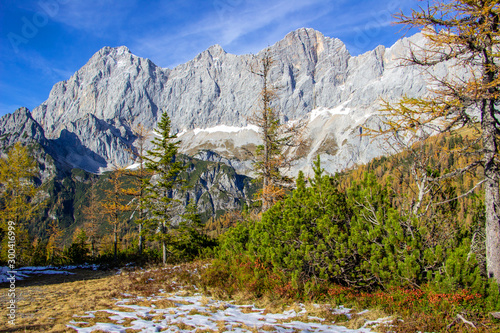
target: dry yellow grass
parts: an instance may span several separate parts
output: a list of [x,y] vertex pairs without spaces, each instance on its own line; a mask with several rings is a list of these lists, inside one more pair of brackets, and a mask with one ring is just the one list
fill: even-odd
[[[196,275],[187,272],[200,267],[203,263],[183,265],[184,270],[173,267],[132,272],[125,272],[119,275],[114,272],[79,272],[80,276],[73,276],[73,281],[67,281],[68,277],[43,277],[22,283],[17,287],[18,307],[15,327],[9,327],[0,320],[0,333],[9,332],[76,332],[67,326],[71,321],[80,322],[79,327],[90,327],[97,323],[117,323],[106,310],[128,311],[116,304],[118,299],[127,298],[126,304],[165,309],[174,308],[178,304],[192,305],[190,301],[148,298],[153,295],[167,295],[169,291],[176,290],[177,295],[192,295],[196,289],[187,287],[181,291],[176,287],[179,283],[195,283]],[[342,325],[352,328],[359,328],[369,320],[385,317],[383,313],[376,311],[366,312],[360,315],[354,315],[350,321],[346,315],[334,313],[331,305],[299,304],[267,298],[254,301],[255,307],[247,305],[240,308],[243,313],[261,312],[265,313],[281,313],[292,310],[298,315],[278,322],[282,324],[296,320],[306,322]],[[228,308],[228,303],[216,301],[204,296],[199,300],[207,310],[192,310],[186,316],[200,315],[207,316]],[[264,325],[258,329],[241,323],[226,323],[222,320],[217,322],[217,331],[222,332],[228,329],[227,325],[246,329],[253,332],[262,331],[272,331],[272,325]],[[179,314],[178,321],[171,323],[181,329],[203,332],[213,332],[206,329],[201,330],[182,321],[186,314]],[[120,325],[131,327],[132,318],[120,319]],[[8,300],[6,293],[0,290],[0,303],[5,305]],[[156,322],[162,320],[162,314],[146,318]],[[0,318],[6,318],[7,310],[4,306],[0,311]],[[239,294],[238,301],[244,300],[249,295]],[[86,314],[91,310],[96,318],[91,318]],[[126,329],[127,332],[136,332],[132,329]]]
[[[115,271],[92,271],[84,270],[76,271],[76,275],[62,276],[58,275],[33,278],[26,281],[19,281],[16,290],[18,305],[15,322],[16,326],[7,326],[7,322],[1,322],[8,316],[6,307],[0,307],[0,333],[9,332],[76,332],[72,329],[65,326],[73,320],[77,322],[88,322],[88,326],[96,322],[113,322],[108,318],[109,314],[103,311],[95,313],[96,318],[79,318],[74,316],[85,316],[86,312],[110,309],[115,310],[125,310],[116,305],[117,298],[126,298],[121,293],[128,293],[134,296],[150,296],[154,294],[160,294],[160,290],[171,291],[176,286],[175,279],[180,283],[194,278],[190,272],[203,266],[204,262],[184,264],[181,269],[179,266],[171,266],[144,271],[134,272],[123,272],[118,276]],[[154,304],[157,308],[167,308],[175,306],[174,302],[167,300],[150,301],[145,299],[134,299],[126,303],[147,306]],[[8,304],[7,293],[0,289],[0,304]],[[180,295],[189,295],[194,294],[189,285]],[[184,304],[189,302],[178,301]]]
[[[57,283],[57,277],[49,277],[45,279],[47,284],[43,285],[44,277],[39,278],[39,280],[21,284],[16,289],[18,305],[14,327],[0,321],[0,332],[76,332],[65,326],[72,320],[79,321],[74,315],[85,315],[85,312],[107,309],[119,309],[114,305],[115,301],[111,298],[119,296],[124,287],[125,280],[115,275],[111,272],[93,272],[93,276],[85,276],[90,279],[77,281]],[[6,292],[0,292],[0,304],[7,304],[7,296]],[[1,307],[0,312],[0,317],[5,319],[7,314],[6,307]]]
[[389,317],[383,311],[379,310],[373,310],[358,315],[358,314],[353,315],[349,321],[343,324],[346,327],[350,329],[358,329],[364,326],[367,321],[373,321],[382,318],[384,318]]

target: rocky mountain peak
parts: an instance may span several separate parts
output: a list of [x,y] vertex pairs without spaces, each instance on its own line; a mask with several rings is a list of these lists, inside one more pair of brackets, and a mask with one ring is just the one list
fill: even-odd
[[[93,171],[105,169],[108,164],[126,165],[131,162],[131,155],[127,150],[136,139],[132,132],[133,127],[140,124],[153,131],[162,113],[166,112],[171,118],[173,131],[187,133],[182,138],[184,151],[194,155],[201,150],[212,150],[235,165],[242,165],[234,159],[249,158],[242,151],[250,151],[259,144],[256,132],[251,130],[237,131],[249,124],[248,120],[257,108],[262,81],[260,77],[252,73],[249,68],[258,56],[227,54],[220,45],[213,45],[190,61],[171,69],[162,69],[149,60],[133,55],[127,47],[106,47],[100,50],[78,71],[69,80],[57,83],[46,101],[33,110],[32,116],[43,128],[48,139],[80,147],[64,155],[66,160],[78,167]],[[399,42],[392,48],[381,47],[356,57],[351,56],[343,42],[310,28],[301,28],[290,33],[269,48],[274,61],[269,80],[279,89],[273,105],[286,121],[291,120],[307,122],[309,146],[303,160],[297,169],[309,165],[317,154],[328,154],[321,159],[330,165],[327,171],[335,171],[354,163],[365,162],[380,154],[380,149],[359,137],[359,126],[370,122],[374,123],[380,106],[380,97],[393,101],[403,95],[418,96],[426,91],[427,82],[416,69],[397,66],[397,59],[403,55],[408,41]]]
[[221,54],[226,54],[226,52],[219,44],[215,44],[215,45],[210,46],[207,50],[211,55],[215,57],[216,56],[223,55]]
[[276,43],[273,47],[277,49],[295,49],[300,52],[312,52],[311,54],[315,60],[319,59],[321,54],[325,53],[328,54],[333,51],[338,52],[342,52],[346,54],[346,56],[350,56],[343,42],[336,38],[325,37],[322,33],[311,28],[301,28],[287,34],[284,39]]
[[311,28],[300,28],[289,33],[281,40],[290,44],[299,42],[304,43],[312,42],[315,43],[324,42],[325,37],[322,33]]
[[183,65],[188,65],[188,66],[193,63],[200,64],[201,64],[206,67],[206,62],[211,63],[215,61],[216,60],[220,60],[227,54],[225,50],[218,44],[216,44],[211,46],[206,50],[197,55],[193,60]]
[[91,59],[96,58],[101,58],[110,56],[113,57],[119,56],[121,55],[132,54],[129,48],[125,46],[113,47],[105,46],[95,53],[91,58]]

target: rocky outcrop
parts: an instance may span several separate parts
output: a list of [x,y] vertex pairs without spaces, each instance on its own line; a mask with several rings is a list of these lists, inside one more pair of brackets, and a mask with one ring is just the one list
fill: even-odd
[[220,215],[224,212],[232,210],[241,210],[244,204],[249,205],[253,195],[256,191],[256,185],[252,184],[250,178],[236,173],[235,169],[221,162],[210,162],[193,159],[189,165],[188,172],[189,176],[185,192],[178,198],[184,201],[184,207],[191,199],[196,203],[199,211],[205,218]]
[[0,118],[0,149],[3,150],[10,147],[16,142],[20,142],[24,144],[33,143],[37,143],[43,146],[47,147],[49,143],[45,136],[43,128],[33,119],[30,111],[26,108],[20,108],[12,114],[8,114]]
[[30,147],[34,157],[37,161],[40,168],[39,181],[43,182],[55,176],[57,172],[56,161],[54,157],[56,154],[56,150],[53,146],[50,141],[46,139],[43,128],[32,118],[31,113],[27,108],[20,108],[12,114],[8,114],[0,118],[0,156],[4,153],[17,142]]

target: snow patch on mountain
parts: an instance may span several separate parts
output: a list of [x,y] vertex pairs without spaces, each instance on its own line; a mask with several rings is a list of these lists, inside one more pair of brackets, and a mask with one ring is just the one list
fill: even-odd
[[248,125],[244,127],[231,126],[225,125],[219,125],[212,127],[203,129],[197,128],[193,130],[194,134],[197,135],[201,133],[215,133],[219,132],[226,133],[236,133],[244,131],[250,131],[257,132],[259,131],[259,127],[254,125]]

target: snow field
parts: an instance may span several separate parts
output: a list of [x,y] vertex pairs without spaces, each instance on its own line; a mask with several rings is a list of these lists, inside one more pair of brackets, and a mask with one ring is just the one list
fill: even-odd
[[[361,329],[350,329],[328,323],[324,323],[325,319],[308,315],[304,304],[298,304],[295,308],[279,313],[269,313],[264,309],[257,308],[253,305],[237,305],[232,302],[220,301],[198,294],[190,295],[183,290],[168,294],[162,292],[159,296],[128,298],[131,296],[124,294],[126,298],[119,300],[114,304],[123,310],[104,310],[87,312],[85,316],[77,317],[66,326],[73,329],[80,333],[88,333],[98,330],[106,332],[124,332],[131,330],[142,332],[194,332],[198,331],[209,332],[253,332],[257,331],[290,332],[303,332],[364,333],[373,332],[368,326],[386,322],[388,318],[380,319],[376,321],[367,321]],[[340,307],[332,311],[334,314],[345,315],[350,318],[351,309]]]

